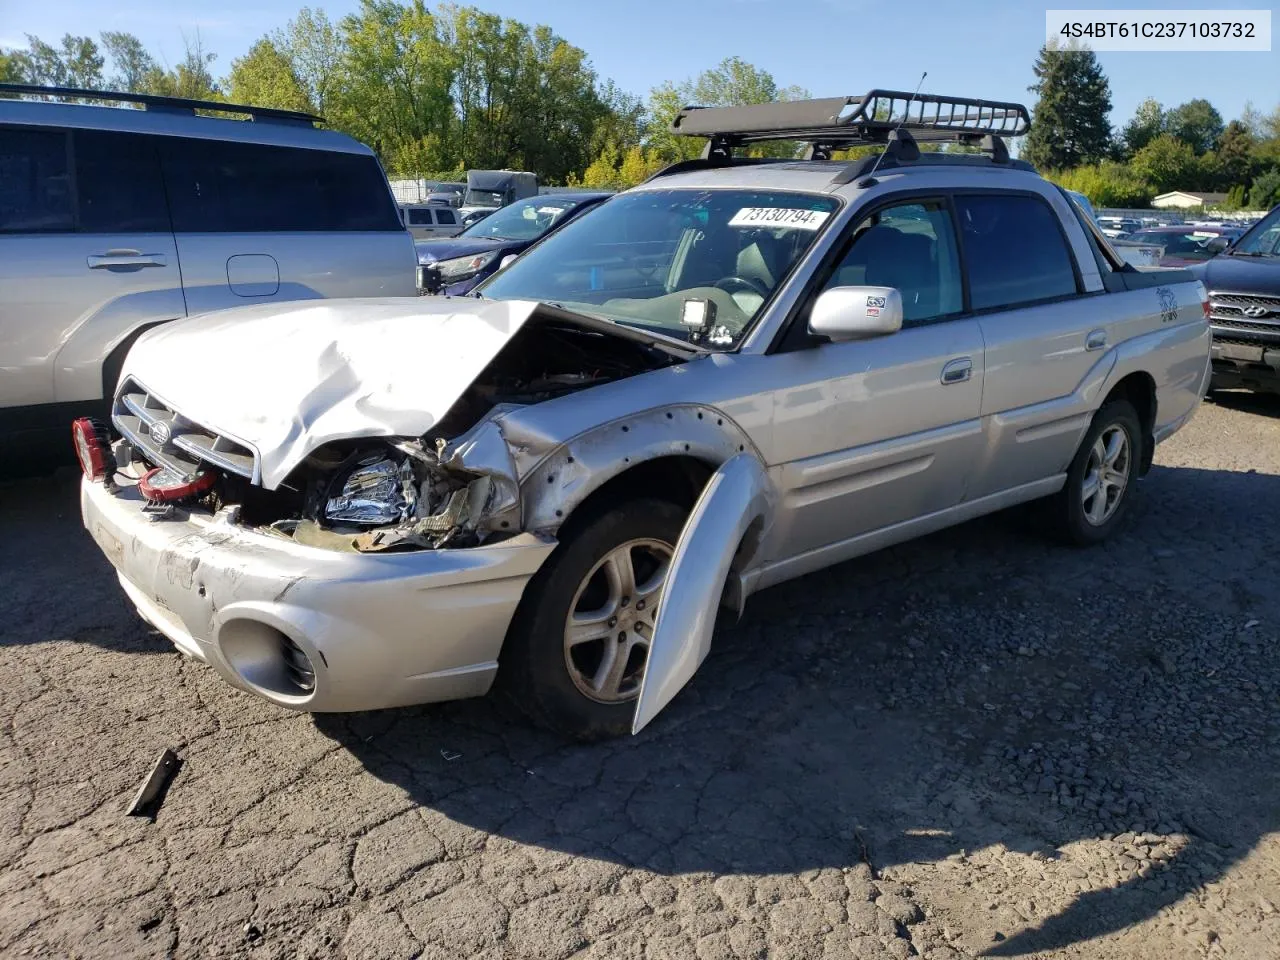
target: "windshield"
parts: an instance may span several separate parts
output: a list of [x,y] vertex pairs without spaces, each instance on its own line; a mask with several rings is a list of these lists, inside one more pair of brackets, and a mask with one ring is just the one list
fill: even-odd
[[1232,255],[1273,257],[1280,256],[1280,206],[1278,206],[1249,231],[1231,250]]
[[1192,260],[1208,260],[1214,252],[1206,248],[1207,243],[1220,235],[1215,233],[1184,231],[1139,231],[1127,237],[1129,240],[1160,245],[1164,248],[1164,255]]
[[497,211],[467,228],[461,235],[465,237],[513,240],[534,240],[542,235],[563,218],[567,212],[580,204],[581,200],[573,198],[562,198],[534,197],[514,203]]
[[468,189],[465,196],[464,206],[492,207],[496,208],[501,206],[504,198],[504,191]]
[[770,295],[814,241],[839,204],[833,197],[789,192],[673,189],[640,191],[618,196],[554,233],[503,270],[481,289],[483,297],[538,300],[623,323],[655,329],[685,340],[690,330],[680,322],[684,301],[697,298],[714,302],[715,317],[706,339],[711,346],[725,348],[739,343]]

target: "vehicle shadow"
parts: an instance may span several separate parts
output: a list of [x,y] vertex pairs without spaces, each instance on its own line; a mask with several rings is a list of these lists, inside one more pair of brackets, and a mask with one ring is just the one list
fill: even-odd
[[83,642],[129,653],[173,653],[174,646],[143,622],[123,594],[109,562],[82,525],[79,503],[80,467],[63,465],[40,476],[19,480],[0,480],[0,647],[59,641]]
[[1280,417],[1280,394],[1266,393],[1244,390],[1219,390],[1213,392],[1211,402],[1228,409],[1265,416]]
[[878,870],[1000,847],[1048,861],[1076,856],[1069,844],[1157,833],[1169,852],[1121,871],[1110,886],[1078,894],[1065,908],[988,949],[990,956],[1021,956],[1124,930],[1222,875],[1280,823],[1274,702],[1280,691],[1280,655],[1274,642],[1280,599],[1253,586],[1276,582],[1280,561],[1268,546],[1276,539],[1239,511],[1239,503],[1280,503],[1280,477],[1259,474],[1156,467],[1121,536],[1085,552],[1048,544],[1033,532],[1025,510],[988,518],[785,584],[753,597],[742,623],[720,625],[711,655],[685,692],[640,736],[603,744],[570,745],[530,728],[515,710],[492,699],[372,714],[316,716],[317,729],[353,753],[369,772],[402,788],[425,812],[507,840],[654,873],[778,874],[868,862]]

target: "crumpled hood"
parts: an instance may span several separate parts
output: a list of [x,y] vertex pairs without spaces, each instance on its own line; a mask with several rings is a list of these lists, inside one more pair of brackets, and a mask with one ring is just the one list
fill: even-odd
[[262,486],[274,490],[312,451],[333,440],[371,436],[419,436],[437,422],[540,305],[531,301],[496,301],[423,297],[308,301],[265,304],[197,316],[158,327],[140,338],[127,356],[122,374],[131,376],[184,416],[257,450]]

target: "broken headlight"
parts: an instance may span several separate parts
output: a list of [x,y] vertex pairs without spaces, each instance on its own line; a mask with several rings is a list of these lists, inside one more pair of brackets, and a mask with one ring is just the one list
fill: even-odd
[[408,460],[390,458],[380,451],[360,458],[336,478],[328,493],[324,510],[324,520],[332,522],[382,526],[403,522],[413,515],[417,502],[416,479]]

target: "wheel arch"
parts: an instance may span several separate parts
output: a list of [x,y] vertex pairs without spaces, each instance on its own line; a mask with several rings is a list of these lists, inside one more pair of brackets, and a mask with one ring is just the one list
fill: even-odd
[[764,461],[746,433],[730,418],[714,407],[701,405],[676,405],[654,409],[600,425],[562,444],[540,461],[522,480],[522,529],[539,532],[555,532],[567,523],[576,523],[608,504],[639,496],[664,498],[691,509],[713,472],[733,455],[746,452]]
[[1122,399],[1128,401],[1134,408],[1137,413],[1142,430],[1142,451],[1140,463],[1140,475],[1145,475],[1150,469],[1154,453],[1154,428],[1157,412],[1157,396],[1155,380],[1148,372],[1139,370],[1130,373],[1121,378],[1110,390],[1103,401],[1103,405],[1114,400]]

